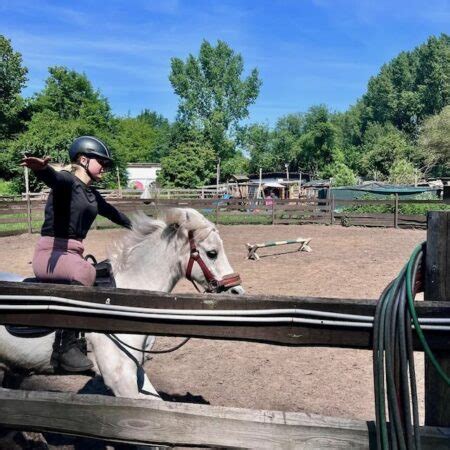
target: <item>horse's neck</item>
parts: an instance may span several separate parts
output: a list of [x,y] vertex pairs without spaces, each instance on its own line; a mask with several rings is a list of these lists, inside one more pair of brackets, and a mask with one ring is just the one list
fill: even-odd
[[167,292],[171,292],[179,280],[183,277],[183,273],[179,251],[176,238],[170,241],[164,241],[158,236],[153,236],[153,239],[148,239],[140,245],[133,249],[129,256],[129,263],[126,268],[115,273],[116,287],[123,288],[138,289]]

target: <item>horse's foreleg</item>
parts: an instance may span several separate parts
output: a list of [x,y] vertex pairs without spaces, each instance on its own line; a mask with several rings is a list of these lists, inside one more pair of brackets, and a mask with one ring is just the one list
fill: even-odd
[[139,361],[136,357],[132,358],[124,352],[111,340],[107,336],[100,334],[92,333],[89,337],[95,357],[98,369],[105,383],[113,392],[116,397],[161,399],[159,395],[149,380],[141,366],[136,364],[136,360]]

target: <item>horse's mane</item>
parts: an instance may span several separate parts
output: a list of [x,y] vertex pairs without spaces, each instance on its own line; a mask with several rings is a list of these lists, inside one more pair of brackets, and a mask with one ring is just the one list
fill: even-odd
[[131,217],[132,225],[132,229],[125,234],[122,239],[116,242],[109,256],[113,269],[114,273],[123,270],[127,267],[129,259],[135,248],[141,245],[148,239],[154,236],[158,230],[162,233],[169,231],[164,235],[168,238],[175,235],[178,228],[183,227],[194,232],[201,241],[215,226],[196,210],[189,208],[171,208],[159,214],[158,219],[152,219],[140,210]]

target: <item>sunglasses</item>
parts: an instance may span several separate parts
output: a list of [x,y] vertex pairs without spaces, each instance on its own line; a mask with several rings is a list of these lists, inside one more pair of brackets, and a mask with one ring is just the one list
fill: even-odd
[[111,162],[111,161],[104,159],[99,158],[95,158],[98,163],[106,170],[110,169],[112,165]]

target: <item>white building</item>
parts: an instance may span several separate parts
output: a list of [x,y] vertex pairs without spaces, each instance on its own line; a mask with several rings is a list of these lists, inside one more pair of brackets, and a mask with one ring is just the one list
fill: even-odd
[[143,191],[148,187],[155,182],[157,177],[157,173],[161,170],[161,165],[158,163],[129,163],[127,166],[128,183],[128,187]]

